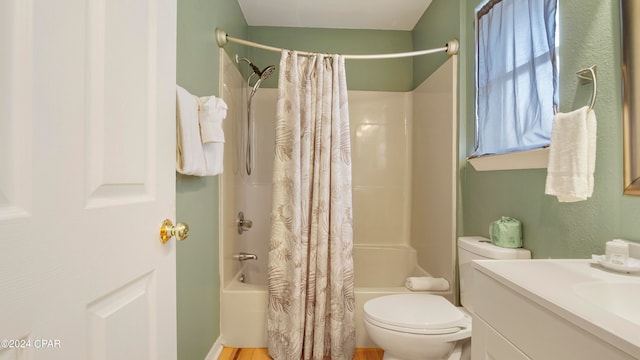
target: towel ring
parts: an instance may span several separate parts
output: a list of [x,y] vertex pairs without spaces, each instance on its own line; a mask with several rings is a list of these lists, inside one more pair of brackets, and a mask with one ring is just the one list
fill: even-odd
[[592,65],[591,67],[580,70],[576,73],[577,77],[581,79],[584,84],[591,82],[593,83],[593,89],[589,109],[592,110],[595,104],[597,92],[597,84],[596,69],[596,65]]

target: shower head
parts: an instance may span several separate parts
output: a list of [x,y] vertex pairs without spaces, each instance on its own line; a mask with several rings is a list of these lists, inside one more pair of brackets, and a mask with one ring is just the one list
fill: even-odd
[[276,69],[274,65],[269,65],[271,66],[267,66],[259,75],[260,76],[260,80],[264,80],[271,76],[275,70]]
[[274,65],[269,65],[271,66],[268,66],[263,70],[259,73],[256,73],[259,77],[257,81],[255,83],[252,89],[250,95],[249,102],[250,104],[251,99],[259,87],[262,81],[266,79],[272,75],[276,68]]
[[259,78],[254,85],[251,92],[251,97],[254,97],[253,96],[259,87],[262,81],[266,79],[272,75],[275,70],[276,69],[274,65],[270,65],[260,72],[262,73],[259,74]]

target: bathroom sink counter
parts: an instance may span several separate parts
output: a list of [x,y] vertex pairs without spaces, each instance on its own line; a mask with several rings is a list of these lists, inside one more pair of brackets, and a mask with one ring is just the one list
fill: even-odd
[[[640,292],[640,274],[617,273],[604,268],[590,260],[503,260],[499,261],[489,260],[481,260],[474,262],[474,268],[510,289],[628,354],[640,360],[640,299],[632,295]],[[602,294],[602,289],[607,290],[611,289],[614,294]],[[623,311],[623,315],[615,315],[618,311],[621,307]],[[591,292],[584,292],[594,285]],[[631,291],[625,293],[626,288]]]

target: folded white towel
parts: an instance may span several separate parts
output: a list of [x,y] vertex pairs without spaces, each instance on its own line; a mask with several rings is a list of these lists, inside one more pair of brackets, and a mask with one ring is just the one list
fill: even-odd
[[593,194],[596,149],[596,139],[597,123],[594,111],[585,106],[570,113],[559,113],[555,115],[553,122],[545,191],[549,195],[556,195],[559,202],[572,202],[585,200]]
[[176,163],[176,167],[177,171],[183,174],[201,176],[206,175],[206,169],[205,158],[200,134],[200,130],[198,118],[198,112],[199,106],[197,98],[182,87],[177,86],[176,94],[177,96],[176,132],[177,130]]
[[408,277],[405,282],[405,287],[413,291],[446,291],[450,288],[449,284],[447,280],[443,278],[425,277]]
[[203,146],[205,161],[207,175],[217,175],[223,172],[224,144],[225,140],[222,125],[223,120],[226,118],[227,106],[223,99],[213,96],[201,97],[199,100],[200,104],[199,119],[201,135]]

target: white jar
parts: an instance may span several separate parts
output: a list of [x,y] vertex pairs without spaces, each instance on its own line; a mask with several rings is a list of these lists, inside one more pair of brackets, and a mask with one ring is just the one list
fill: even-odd
[[615,239],[610,241],[606,242],[606,249],[605,251],[606,261],[611,264],[620,265],[626,265],[628,259],[629,253],[629,245],[625,240]]

